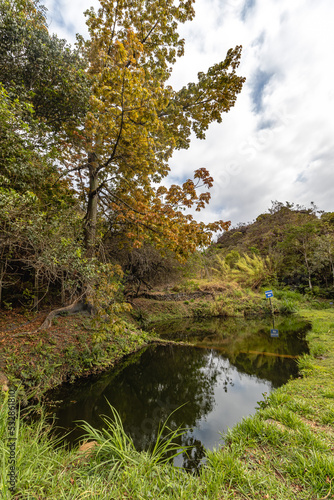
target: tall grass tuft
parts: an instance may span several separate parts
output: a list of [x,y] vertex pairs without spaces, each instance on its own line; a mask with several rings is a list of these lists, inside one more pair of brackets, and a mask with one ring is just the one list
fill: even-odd
[[152,449],[147,452],[140,452],[136,450],[132,438],[127,435],[124,429],[120,416],[114,407],[108,402],[111,412],[111,416],[101,415],[101,418],[105,426],[101,431],[93,427],[83,420],[80,426],[85,432],[84,439],[96,441],[97,445],[93,450],[91,456],[96,464],[93,468],[109,469],[108,476],[115,474],[122,467],[127,467],[136,466],[145,463],[148,469],[158,464],[164,464],[170,461],[177,456],[187,451],[189,447],[181,446],[176,440],[188,431],[180,427],[172,431],[168,426],[168,421],[178,408],[172,412],[163,424],[159,427],[157,439]]
[[[18,406],[17,411],[15,432],[16,454],[16,465],[17,481],[15,491],[16,498],[56,498],[54,491],[59,491],[59,486],[57,478],[59,471],[64,469],[64,464],[68,462],[67,453],[64,448],[55,449],[59,444],[61,438],[57,438],[51,435],[52,424],[47,423],[45,412],[40,408],[40,417],[35,421],[31,421],[26,418],[29,412],[36,410],[36,407],[25,408],[24,418]],[[6,500],[14,497],[9,489],[8,466],[8,458],[9,454],[8,441],[8,394],[0,394],[0,498]]]

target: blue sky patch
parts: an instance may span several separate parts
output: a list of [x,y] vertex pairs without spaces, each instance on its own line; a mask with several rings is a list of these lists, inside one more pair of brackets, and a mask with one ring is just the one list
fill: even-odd
[[263,94],[266,86],[267,86],[274,74],[273,72],[266,72],[261,70],[257,70],[252,79],[251,86],[252,87],[251,96],[253,103],[253,107],[256,113],[260,113],[263,109]]
[[299,182],[303,183],[307,182],[308,179],[307,178],[304,171],[300,172],[302,173],[299,173],[295,181],[295,182]]
[[49,28],[51,32],[55,30],[57,26],[70,32],[76,32],[75,28],[75,24],[69,19],[68,21],[68,16],[66,16],[66,6],[63,1],[59,0],[54,0],[49,4],[48,8]]
[[276,123],[276,120],[274,119],[269,119],[265,120],[261,120],[258,125],[257,130],[261,130],[270,129],[274,127]]
[[250,11],[251,10],[253,9],[256,3],[256,0],[246,0],[246,1],[243,8],[241,13],[241,17],[242,21],[245,21]]

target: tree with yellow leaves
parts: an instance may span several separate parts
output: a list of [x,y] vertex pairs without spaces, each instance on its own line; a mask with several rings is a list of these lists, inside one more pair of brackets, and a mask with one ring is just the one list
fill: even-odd
[[229,50],[225,59],[211,67],[206,73],[199,73],[197,83],[191,83],[176,92],[168,82],[175,60],[184,54],[184,41],[177,32],[178,24],[194,18],[193,0],[100,0],[101,5],[97,12],[92,8],[86,12],[90,38],[86,41],[78,36],[80,48],[88,63],[88,72],[91,84],[90,102],[84,125],[77,134],[82,161],[79,165],[72,164],[72,170],[77,172],[86,197],[85,238],[88,255],[94,255],[99,215],[109,221],[111,230],[122,229],[137,247],[149,236],[158,245],[167,245],[182,258],[198,246],[208,244],[213,231],[228,228],[229,222],[218,221],[208,224],[196,222],[190,214],[185,214],[183,210],[192,207],[199,211],[210,201],[210,192],[197,193],[200,187],[211,188],[213,180],[206,168],[196,170],[193,181],[189,179],[181,186],[173,185],[168,189],[160,184],[169,172],[168,162],[175,150],[188,148],[192,130],[198,138],[204,139],[206,130],[213,121],[221,122],[223,112],[228,112],[235,102],[245,79],[236,74],[241,54],[241,46]]

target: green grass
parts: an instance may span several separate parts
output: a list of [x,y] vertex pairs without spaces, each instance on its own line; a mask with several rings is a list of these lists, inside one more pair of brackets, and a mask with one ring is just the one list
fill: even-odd
[[[177,410],[173,411],[165,422],[160,427],[158,433],[156,442],[152,449],[147,453],[143,453],[137,452],[132,439],[125,433],[121,419],[117,411],[108,403],[110,410],[110,416],[106,415],[100,416],[105,425],[101,431],[94,428],[88,423],[83,421],[81,428],[86,431],[85,438],[89,441],[95,441],[96,445],[95,458],[99,462],[95,468],[107,469],[109,474],[113,475],[114,471],[129,464],[135,466],[141,464],[144,459],[149,467],[169,462],[175,457],[182,453],[186,452],[186,448],[179,445],[174,440],[186,433],[187,429],[178,428],[172,431],[167,425],[168,421]],[[168,430],[166,435],[164,430]]]
[[[120,421],[115,414],[112,420],[105,416],[106,432],[100,432],[86,425],[87,434],[99,444],[86,460],[75,450],[69,452],[61,448],[55,448],[47,433],[47,428],[43,420],[29,424],[21,419],[17,428],[17,468],[19,473],[16,494],[18,499],[67,499],[114,499],[118,500],[133,499],[190,499],[216,500],[234,499],[315,500],[334,499],[334,310],[302,310],[302,314],[314,324],[309,336],[311,354],[299,359],[301,377],[290,382],[272,393],[261,403],[255,416],[246,418],[226,434],[219,449],[207,452],[207,464],[202,467],[199,476],[192,475],[161,461],[164,446],[171,446],[171,453],[179,451],[173,446],[174,436],[170,435],[170,441],[162,441],[149,453],[139,453],[125,434]],[[11,498],[4,477],[7,450],[5,439],[0,439],[1,474],[0,485],[0,497],[6,499]],[[0,409],[0,431],[6,435],[6,401]]]
[[[107,428],[103,432],[97,431],[87,424],[84,425],[88,437],[97,441],[98,445],[88,457],[77,451],[68,451],[58,446],[55,438],[50,437],[50,429],[42,415],[38,422],[29,423],[21,418],[17,418],[17,448],[16,465],[18,476],[15,498],[37,500],[80,499],[84,498],[105,500],[127,498],[149,499],[164,498],[188,498],[188,492],[196,494],[202,488],[197,479],[174,467],[165,461],[165,451],[172,456],[185,451],[173,442],[183,432],[180,428],[170,432],[167,438],[162,439],[162,434],[168,422],[162,425],[157,441],[151,452],[141,453],[136,451],[130,438],[125,435],[119,415],[111,408],[111,416],[103,418]],[[12,498],[8,486],[6,465],[8,454],[6,435],[7,421],[7,398],[1,395],[0,426],[1,433],[0,450],[1,463],[0,490],[0,497],[4,500]]]

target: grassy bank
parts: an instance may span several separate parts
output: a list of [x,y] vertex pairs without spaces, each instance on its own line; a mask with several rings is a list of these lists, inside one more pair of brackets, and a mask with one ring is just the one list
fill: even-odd
[[133,317],[144,327],[158,321],[166,321],[184,318],[229,317],[240,317],[244,318],[264,316],[272,313],[272,307],[275,313],[281,313],[292,312],[294,302],[285,298],[278,300],[275,296],[270,305],[263,292],[255,291],[249,288],[243,288],[234,282],[229,283],[220,281],[194,280],[182,288],[178,287],[170,292],[155,292],[133,299]]
[[47,390],[67,381],[73,382],[76,378],[100,372],[115,365],[121,358],[140,349],[150,341],[150,336],[146,333],[130,324],[121,329],[110,325],[104,325],[100,328],[90,317],[79,315],[56,318],[50,328],[31,334],[24,334],[25,330],[34,331],[41,322],[41,318],[36,318],[17,313],[12,313],[2,316],[0,323],[0,343],[1,347],[0,356],[0,371],[4,372],[12,385],[20,385],[20,396],[26,403],[27,397],[33,395],[38,398]]
[[[159,465],[148,453],[137,453],[124,437],[119,440],[116,449],[112,441],[101,440],[102,446],[96,447],[89,458],[84,458],[75,451],[67,452],[62,449],[54,450],[41,422],[30,424],[17,419],[17,449],[16,466],[18,474],[16,498],[33,499],[134,499],[235,499],[264,498],[281,500],[294,499],[334,499],[334,310],[301,310],[302,315],[313,322],[313,329],[308,335],[311,354],[300,359],[301,378],[294,380],[277,390],[262,402],[256,415],[245,419],[225,436],[225,443],[221,449],[208,453],[208,463],[202,469],[199,477],[192,476],[167,464]],[[0,456],[2,460],[0,490],[1,498],[10,498],[6,480],[6,440],[2,438]],[[6,402],[2,406],[0,427],[2,436],[6,437]]]
[[306,308],[320,310],[331,308],[330,301],[317,298],[312,295],[304,295],[290,290],[278,289],[273,289],[274,296],[270,302],[265,297],[265,288],[258,290],[241,287],[237,282],[218,281],[210,281],[203,279],[187,281],[183,286],[174,287],[171,291],[161,291],[146,293],[139,297],[134,299],[132,303],[133,308],[132,317],[144,328],[158,322],[186,318],[209,318],[213,317],[256,318],[267,316],[273,314],[290,314]]

